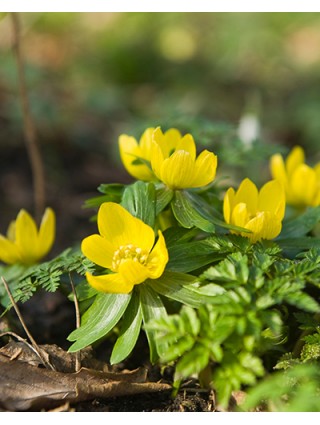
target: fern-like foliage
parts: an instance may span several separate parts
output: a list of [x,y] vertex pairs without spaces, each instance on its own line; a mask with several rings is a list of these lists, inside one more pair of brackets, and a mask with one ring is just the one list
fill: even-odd
[[[24,268],[21,266],[12,266],[2,267],[1,274],[5,277],[9,284],[13,296],[16,302],[25,302],[30,299],[35,292],[39,289],[43,289],[49,292],[54,292],[60,288],[61,284],[69,279],[69,274],[73,273],[80,277],[85,275],[86,271],[92,271],[94,267],[93,263],[81,254],[80,250],[73,250],[69,248],[53,259],[43,263]],[[1,302],[3,306],[8,307],[9,303],[7,295],[3,290],[1,296]]]
[[[223,260],[205,270],[201,275],[196,288],[199,293],[212,295],[210,303],[201,306],[196,310],[184,306],[179,314],[150,321],[146,326],[159,332],[162,340],[168,347],[161,356],[162,363],[176,362],[175,377],[176,384],[188,377],[195,375],[205,384],[216,389],[220,403],[227,406],[232,391],[254,385],[268,370],[270,358],[267,365],[263,362],[264,357],[275,358],[280,349],[285,350],[284,344],[288,339],[286,329],[290,326],[285,322],[293,317],[287,312],[292,309],[302,316],[307,324],[311,322],[310,316],[319,313],[320,307],[310,288],[316,283],[319,270],[319,261],[314,251],[305,253],[301,261],[287,259],[281,256],[281,251],[276,245],[264,246],[262,244],[242,246],[238,242],[238,251],[230,254]],[[301,354],[303,360],[311,357],[316,360],[320,354],[319,345],[319,333],[305,337],[306,344]],[[292,356],[286,358],[287,365],[293,364],[295,360]]]

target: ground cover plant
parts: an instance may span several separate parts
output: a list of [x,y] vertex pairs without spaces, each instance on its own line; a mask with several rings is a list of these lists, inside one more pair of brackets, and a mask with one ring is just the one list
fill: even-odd
[[[87,199],[83,206],[91,215],[88,234],[76,243],[65,244],[58,253],[51,254],[59,231],[60,213],[44,203],[38,157],[30,154],[35,183],[35,215],[22,208],[0,236],[0,302],[1,306],[0,407],[4,410],[80,410],[119,409],[154,410],[318,411],[320,339],[319,271],[320,257],[319,227],[320,215],[320,164],[311,164],[300,145],[286,151],[278,146],[265,146],[261,140],[251,140],[249,145],[231,135],[228,128],[207,120],[199,120],[172,126],[154,122],[142,131],[119,135],[117,150],[123,169],[131,179],[128,184],[115,179],[111,182],[101,181],[95,196]],[[30,332],[24,317],[37,315],[35,306],[44,294],[50,301],[57,293],[64,301],[62,309],[73,313],[63,317],[62,326],[69,330],[63,341],[54,340],[51,344],[36,342],[42,331]],[[256,159],[267,163],[267,176],[262,183],[248,176],[246,170]],[[27,141],[36,151],[37,145],[28,108],[24,115]],[[19,23],[13,15],[18,68],[21,63]],[[194,394],[193,405],[188,407],[187,394]],[[25,90],[23,71],[20,67],[20,85]],[[165,404],[151,405],[148,395],[153,399]],[[235,158],[242,159],[244,166],[240,168]]]
[[[108,338],[112,343],[112,351],[106,362],[115,365],[125,361],[134,349],[141,331],[146,334],[151,364],[173,367],[172,396],[176,395],[183,382],[196,377],[201,388],[214,391],[218,405],[227,410],[234,392],[245,391],[248,395],[238,409],[265,408],[269,410],[318,410],[314,396],[319,390],[319,374],[315,372],[319,356],[319,277],[320,247],[316,229],[320,217],[318,165],[313,168],[305,163],[303,150],[298,146],[284,159],[279,153],[270,158],[270,180],[259,189],[249,178],[244,178],[237,189],[227,188],[215,180],[218,156],[205,149],[197,156],[195,143],[191,134],[182,135],[176,128],[162,132],[161,127],[147,128],[138,142],[133,136],[120,135],[119,146],[124,166],[136,179],[132,184],[100,184],[101,195],[87,201],[86,206],[96,210],[93,220],[97,226],[97,232],[83,239],[79,249],[68,249],[48,262],[40,261],[53,244],[55,229],[55,215],[51,209],[47,209],[38,228],[30,215],[23,209],[8,228],[7,236],[1,236],[0,245],[1,268],[2,281],[1,302],[6,314],[13,304],[27,301],[39,290],[69,292],[69,298],[78,301],[81,321],[69,336],[69,353],[77,353]],[[274,392],[275,381],[278,389]]]

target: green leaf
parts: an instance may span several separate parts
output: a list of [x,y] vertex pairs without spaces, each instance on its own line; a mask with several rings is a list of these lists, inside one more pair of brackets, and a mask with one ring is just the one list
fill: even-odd
[[146,282],[153,290],[166,297],[174,300],[186,305],[193,307],[198,307],[204,303],[209,302],[211,298],[198,292],[195,288],[188,286],[196,281],[198,279],[194,276],[182,273],[175,272],[165,271],[161,277],[157,279],[151,280],[147,280]]
[[[140,296],[140,304],[142,309],[142,313],[143,321],[146,325],[151,319],[154,319],[167,316],[166,310],[158,294],[148,285],[145,283],[138,287],[139,292]],[[146,327],[145,330],[149,345],[150,353],[150,362],[155,363],[158,359],[162,349],[166,348],[161,345],[156,332]]]
[[121,202],[122,194],[124,189],[124,185],[122,184],[101,184],[98,188],[99,193],[100,192],[104,194],[103,195],[94,197],[89,199],[85,201],[84,206],[86,208],[94,208],[99,207],[102,203],[107,202],[114,202],[119,203]]
[[81,326],[72,332],[68,337],[68,341],[77,341],[69,348],[69,352],[74,352],[88,346],[108,334],[118,322],[123,315],[129,303],[132,294],[105,294],[99,293],[90,308],[86,312],[83,317]]
[[139,297],[136,291],[134,291],[131,298],[130,302],[123,316],[119,335],[113,349],[110,360],[110,364],[115,364],[120,362],[129,356],[135,345],[137,341],[140,332],[142,321],[142,314]]
[[177,190],[173,199],[171,203],[172,209],[174,215],[177,220],[183,227],[188,228],[196,227],[206,232],[210,233],[214,232],[215,228],[214,224],[209,221],[202,216],[194,207],[187,195],[187,192]]
[[311,231],[320,220],[320,206],[312,208],[309,208],[302,214],[297,217],[289,221],[283,223],[282,232],[276,240],[278,242],[283,239],[292,238],[299,238],[303,236],[307,235],[307,233]]
[[187,273],[214,262],[222,259],[225,255],[222,253],[208,241],[204,240],[202,241],[196,241],[185,243],[179,243],[168,248],[169,256],[169,261],[167,265],[167,269],[171,271],[182,272]]
[[153,183],[147,183],[140,181],[138,181],[133,184],[125,188],[123,195],[121,205],[125,208],[134,216],[140,219],[145,223],[154,228],[155,221],[156,201],[156,196],[155,187]]
[[156,188],[156,215],[157,215],[162,211],[163,211],[165,207],[169,204],[173,197],[174,193],[173,191],[165,186],[166,187],[160,187]]
[[201,344],[197,344],[178,361],[175,372],[174,380],[179,381],[185,378],[190,377],[194,374],[198,374],[205,369],[209,362],[210,358],[210,350],[206,347]]

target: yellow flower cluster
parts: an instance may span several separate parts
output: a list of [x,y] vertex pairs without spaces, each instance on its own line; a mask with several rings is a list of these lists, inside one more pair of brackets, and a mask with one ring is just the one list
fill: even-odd
[[172,128],[164,133],[159,128],[148,128],[141,137],[139,143],[133,137],[125,135],[121,135],[119,139],[120,154],[124,165],[128,172],[137,179],[145,181],[161,181],[171,189],[197,188],[207,185],[213,181],[216,175],[217,163],[217,156],[211,152],[205,150],[196,158],[196,146],[193,138],[191,134],[182,135],[177,129]]

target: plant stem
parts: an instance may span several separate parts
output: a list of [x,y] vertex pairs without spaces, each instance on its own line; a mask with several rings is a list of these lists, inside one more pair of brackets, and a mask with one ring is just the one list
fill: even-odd
[[[72,278],[71,273],[69,273],[69,277],[73,295],[74,301],[75,310],[76,316],[76,328],[79,328],[80,326],[80,314],[79,305],[77,297],[74,283]],[[77,373],[81,368],[81,351],[77,351],[76,353],[75,364],[75,369]]]
[[35,216],[39,221],[45,207],[45,186],[44,169],[39,146],[36,134],[34,123],[32,119],[28,97],[24,66],[21,47],[20,23],[18,13],[11,13],[13,36],[13,48],[15,53],[18,75],[18,79],[20,96],[23,116],[24,130],[24,136],[33,178],[33,186],[34,198]]
[[29,331],[26,325],[19,309],[13,297],[8,284],[3,276],[1,276],[1,279],[8,295],[14,309],[24,330],[26,333],[36,353],[45,367],[54,370],[54,367],[46,360],[42,354],[42,351],[38,345]]

